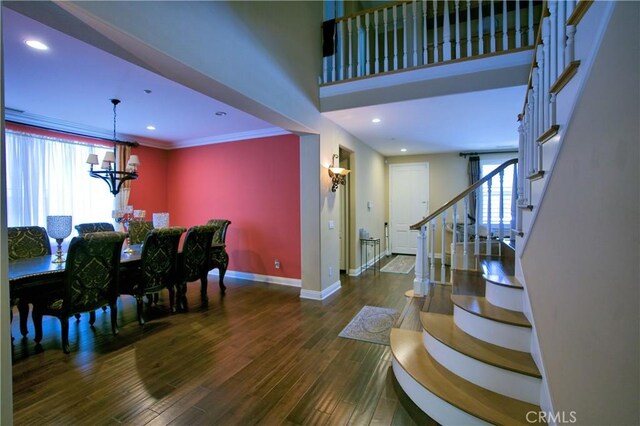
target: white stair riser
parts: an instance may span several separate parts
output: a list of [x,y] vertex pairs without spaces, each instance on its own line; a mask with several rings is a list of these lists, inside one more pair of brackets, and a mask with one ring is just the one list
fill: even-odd
[[520,374],[484,363],[459,352],[442,343],[427,332],[423,330],[423,339],[425,347],[431,356],[439,363],[450,371],[466,380],[484,388],[519,400],[528,402],[539,406],[541,380],[530,376]]
[[492,304],[499,307],[520,312],[523,312],[523,289],[514,287],[508,287],[496,284],[487,280],[486,283],[486,291],[485,296],[488,301]]
[[503,347],[520,351],[529,352],[531,339],[531,329],[526,327],[520,327],[495,321],[472,314],[454,305],[454,323],[461,329],[468,334],[481,340]]
[[490,424],[459,409],[440,398],[415,381],[411,375],[406,372],[394,357],[392,363],[394,374],[400,385],[405,392],[416,405],[424,412],[440,424],[465,425],[490,425]]

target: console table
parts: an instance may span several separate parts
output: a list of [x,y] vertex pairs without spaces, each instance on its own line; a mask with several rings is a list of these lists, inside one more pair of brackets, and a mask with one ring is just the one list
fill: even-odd
[[[378,272],[380,272],[379,258],[380,254],[380,238],[367,238],[365,239],[360,239],[360,243],[361,271],[363,272],[368,269],[372,267],[375,274],[376,266],[377,264]],[[368,263],[368,247],[373,247],[373,265],[369,266]],[[364,264],[363,261],[363,254],[364,256]]]

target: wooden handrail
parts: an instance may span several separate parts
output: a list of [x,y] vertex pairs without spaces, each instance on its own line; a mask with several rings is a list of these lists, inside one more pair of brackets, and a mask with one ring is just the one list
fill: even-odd
[[505,162],[481,179],[477,181],[433,213],[426,217],[426,218],[415,224],[410,226],[410,230],[419,230],[424,225],[457,203],[470,193],[499,173],[511,165],[517,164],[518,160],[516,157]]

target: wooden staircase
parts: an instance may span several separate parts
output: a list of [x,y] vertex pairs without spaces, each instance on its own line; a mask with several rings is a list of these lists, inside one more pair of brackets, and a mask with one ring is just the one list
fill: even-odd
[[420,313],[421,331],[393,329],[391,333],[391,347],[393,355],[393,371],[401,387],[418,406],[436,421],[443,424],[530,424],[538,421],[542,376],[530,353],[532,327],[522,311],[524,290],[513,274],[513,257],[506,256],[499,260],[485,260],[481,261],[483,272],[467,272],[466,274],[481,274],[485,284],[485,296],[456,294],[460,283],[453,282],[453,315],[425,312]]

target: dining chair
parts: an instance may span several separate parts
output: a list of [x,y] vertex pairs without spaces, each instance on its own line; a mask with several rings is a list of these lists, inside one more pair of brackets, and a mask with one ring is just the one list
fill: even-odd
[[179,288],[178,289],[178,304],[181,310],[187,311],[188,307],[186,295],[187,291],[187,283],[199,280],[201,284],[200,293],[203,304],[207,303],[208,299],[207,294],[208,276],[212,240],[217,228],[212,225],[200,225],[189,228],[186,234],[183,245],[182,252],[179,256],[178,267]]
[[[33,319],[36,331],[35,341],[39,344],[42,339],[42,315],[56,316],[60,321],[61,327],[62,348],[65,353],[69,353],[68,322],[69,317],[78,313],[91,312],[100,307],[106,305],[110,307],[112,331],[114,335],[118,334],[117,321],[117,305],[119,277],[120,257],[125,234],[120,232],[99,232],[83,234],[73,238],[69,245],[65,264],[64,287],[34,297]],[[95,315],[89,322],[93,326]]]
[[[8,245],[8,259],[10,262],[22,259],[48,255],[51,255],[51,247],[49,238],[45,228],[37,226],[26,226],[24,227],[9,227],[7,243]],[[23,297],[10,299],[10,307],[17,305],[20,316],[20,330],[23,337],[27,337],[28,331],[27,323],[29,311],[29,302],[28,298]],[[12,321],[13,314],[13,310],[10,308],[10,321]]]
[[144,325],[143,310],[143,299],[145,295],[158,292],[166,288],[169,292],[171,312],[175,312],[175,288],[177,284],[177,255],[180,238],[186,229],[182,227],[170,227],[159,229],[153,229],[146,234],[141,251],[140,267],[135,269],[123,272],[120,293],[130,295],[136,298],[138,319],[140,325]]
[[154,229],[152,221],[139,221],[130,221],[128,225],[128,229],[129,239],[130,244],[142,244],[147,234],[150,230]]
[[218,268],[219,270],[219,285],[221,293],[224,294],[226,289],[224,282],[224,277],[228,266],[229,258],[226,249],[226,234],[228,227],[231,223],[231,221],[224,219],[212,219],[207,222],[207,225],[214,225],[216,228],[212,242],[210,257],[209,271]]
[[79,235],[86,234],[86,233],[103,232],[115,231],[114,225],[110,223],[106,222],[96,222],[92,223],[85,223],[76,225],[75,228]]

